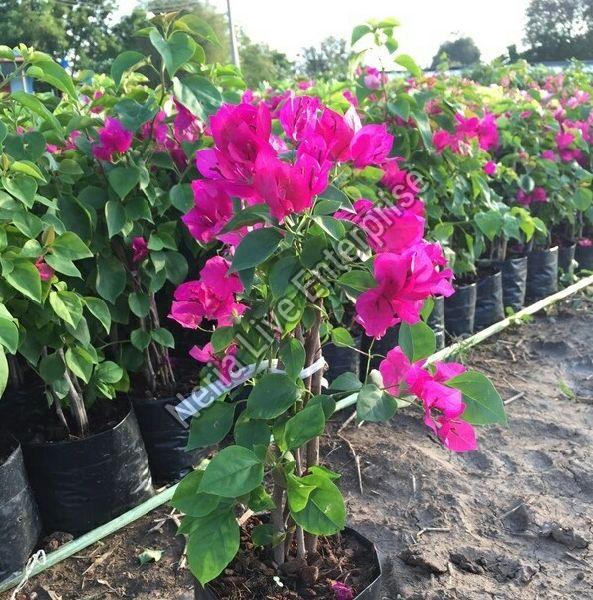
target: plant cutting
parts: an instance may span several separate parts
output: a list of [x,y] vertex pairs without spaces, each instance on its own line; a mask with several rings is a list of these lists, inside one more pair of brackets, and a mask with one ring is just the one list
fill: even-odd
[[[188,536],[188,563],[202,587],[212,582],[215,597],[242,597],[221,574],[232,562],[234,573],[246,573],[252,556],[266,565],[266,573],[250,586],[251,594],[282,598],[289,589],[303,596],[313,590],[320,597],[332,597],[342,590],[354,599],[373,580],[373,564],[367,563],[366,575],[351,579],[328,558],[356,543],[346,535],[335,538],[346,526],[346,509],[337,484],[340,475],[321,466],[320,442],[338,399],[355,394],[359,421],[389,421],[402,406],[418,407],[430,432],[452,451],[468,451],[477,447],[473,425],[505,421],[502,403],[491,383],[482,375],[455,363],[424,364],[435,348],[434,334],[421,318],[426,303],[434,294],[451,295],[451,274],[439,245],[424,240],[425,220],[421,201],[410,208],[396,202],[372,201],[348,194],[350,182],[367,170],[381,180],[389,166],[393,139],[383,124],[362,124],[354,108],[341,115],[311,96],[290,94],[272,112],[264,102],[225,104],[211,117],[212,147],[197,151],[196,162],[201,178],[193,182],[195,206],[183,219],[195,235],[217,241],[216,254],[207,260],[198,277],[177,287],[170,317],[189,329],[209,329],[211,342],[190,352],[204,367],[202,382],[214,390],[210,404],[203,404],[191,423],[190,447],[213,445],[230,435],[233,441],[213,457],[206,467],[187,476],[178,487],[172,504],[186,514],[179,530]],[[324,390],[321,340],[325,335],[343,346],[356,348],[352,338],[336,316],[335,307],[351,304],[357,321],[369,337],[379,341],[391,327],[400,324],[399,344],[381,358],[378,370],[340,375]],[[376,356],[371,346],[366,358]]]

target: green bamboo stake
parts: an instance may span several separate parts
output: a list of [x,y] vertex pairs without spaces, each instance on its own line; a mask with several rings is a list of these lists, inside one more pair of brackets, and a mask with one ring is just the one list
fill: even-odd
[[[174,494],[178,484],[175,484],[113,520],[66,544],[57,550],[47,555],[46,560],[38,564],[30,571],[29,578],[33,577],[133,522],[155,509],[170,501]],[[495,324],[460,342],[455,343],[428,357],[427,362],[431,363],[437,360],[442,360],[477,344],[502,331],[525,316],[533,314],[593,284],[593,274],[560,291],[531,305]],[[0,583],[0,594],[17,586],[22,581],[24,570]],[[356,403],[358,394],[354,393],[336,403],[336,411],[342,410]]]

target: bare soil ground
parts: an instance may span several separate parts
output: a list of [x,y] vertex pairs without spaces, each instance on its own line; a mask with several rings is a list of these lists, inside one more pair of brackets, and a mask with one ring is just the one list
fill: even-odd
[[[382,600],[577,599],[593,599],[593,320],[593,302],[581,295],[524,325],[516,326],[466,353],[465,363],[490,375],[508,404],[509,427],[493,426],[479,430],[480,450],[459,456],[448,453],[430,436],[417,413],[404,409],[387,425],[349,425],[336,437],[324,440],[325,462],[344,473],[341,484],[347,500],[353,526],[376,542],[385,559],[385,580]],[[192,600],[192,580],[183,558],[183,540],[175,537],[175,524],[169,517],[171,509],[162,508],[33,579],[17,597],[21,600],[88,600],[130,598],[141,600]],[[146,548],[162,551],[161,560],[141,565],[139,557]],[[335,431],[349,414],[336,416]]]

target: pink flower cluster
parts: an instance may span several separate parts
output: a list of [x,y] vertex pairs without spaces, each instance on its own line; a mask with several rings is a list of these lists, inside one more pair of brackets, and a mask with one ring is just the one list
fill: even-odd
[[378,286],[364,292],[358,297],[355,305],[357,322],[362,325],[367,335],[379,339],[384,335],[389,328],[403,321],[412,324],[419,322],[421,310],[425,300],[430,296],[435,295],[451,296],[455,291],[452,285],[453,271],[445,268],[446,262],[442,249],[438,244],[432,244],[422,241],[413,241],[409,247],[398,253],[389,251],[379,254],[374,262],[374,276]]
[[533,202],[537,202],[544,203],[548,201],[546,190],[542,187],[536,187],[531,193],[527,193],[520,189],[518,191],[516,196],[517,202],[523,205],[528,206]]
[[437,152],[442,152],[445,148],[449,148],[456,153],[462,153],[464,144],[469,144],[472,140],[476,139],[481,149],[487,151],[491,151],[496,149],[499,143],[499,134],[495,115],[488,113],[481,118],[475,117],[471,117],[467,118],[460,114],[455,114],[456,122],[455,132],[451,133],[445,130],[438,130],[433,135],[433,142]]
[[474,429],[470,424],[460,418],[466,409],[460,390],[445,385],[453,378],[465,372],[465,367],[458,363],[450,363],[438,362],[430,366],[425,365],[425,360],[411,363],[399,346],[388,352],[386,357],[380,364],[379,368],[385,389],[394,396],[410,393],[421,400],[424,411],[424,422],[437,436],[448,449],[459,453],[477,449],[477,444]]
[[117,153],[125,153],[131,146],[133,138],[133,133],[125,128],[119,120],[108,116],[105,122],[105,126],[98,131],[99,138],[99,142],[93,146],[93,153],[96,158],[109,162],[113,162],[113,156]]
[[272,134],[272,114],[266,103],[225,105],[211,118],[211,131],[215,146],[196,152],[196,165],[204,179],[194,185],[195,207],[185,216],[184,221],[195,238],[205,243],[218,239],[221,231],[231,217],[231,197],[238,197],[248,205],[267,204],[273,217],[281,222],[289,215],[302,212],[311,206],[315,196],[324,191],[328,184],[330,169],[338,162],[351,161],[357,168],[384,163],[391,149],[394,140],[383,125],[362,125],[353,109],[343,116],[325,107],[315,97],[288,95],[274,111],[293,151],[291,158],[287,157],[289,146]]
[[241,315],[246,310],[246,306],[237,301],[236,295],[243,292],[243,286],[237,274],[228,274],[230,263],[225,259],[219,256],[215,256],[207,261],[201,271],[199,280],[186,282],[177,287],[169,317],[180,323],[183,327],[195,329],[201,325],[204,320],[216,321],[218,327],[231,325],[234,318]]

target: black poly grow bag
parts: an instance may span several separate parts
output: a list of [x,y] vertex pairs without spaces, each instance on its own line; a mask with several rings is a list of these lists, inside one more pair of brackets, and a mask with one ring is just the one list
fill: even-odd
[[45,532],[59,531],[79,535],[107,522],[149,498],[154,494],[147,456],[133,408],[129,407],[126,416],[113,428],[81,439],[37,444],[29,443],[22,445],[29,476],[41,514]]
[[[325,375],[325,377],[330,383],[340,375],[347,372],[351,372],[359,376],[360,368],[360,360],[361,354],[352,348],[336,346],[331,341],[322,347],[322,354],[329,368]],[[361,337],[354,338],[356,348],[360,349]]]
[[452,296],[445,298],[444,306],[445,318],[445,329],[448,336],[453,337],[461,337],[473,334],[475,318],[476,290],[476,283],[459,286],[455,286],[455,292]]
[[477,332],[491,325],[504,319],[503,291],[502,290],[502,276],[500,271],[482,278],[477,282],[474,330]]
[[444,300],[444,296],[434,297],[434,305],[431,313],[427,320],[427,324],[431,327],[435,335],[436,343],[436,350],[441,350],[445,345],[445,329]]
[[29,485],[21,448],[18,444],[6,460],[0,466],[0,581],[24,567],[30,555],[35,548],[41,532],[41,522],[38,508]]
[[207,455],[208,451],[203,449],[186,451],[190,429],[185,427],[166,410],[167,405],[175,405],[179,403],[179,399],[175,397],[166,398],[133,399],[134,408],[148,457],[151,472],[155,480],[163,483],[176,482],[182,478]]
[[[380,364],[389,351],[393,349],[399,345],[399,332],[400,328],[399,324],[392,327],[388,328],[384,336],[378,340],[365,335],[362,336],[361,343],[361,350],[368,353],[370,348],[372,354],[381,356],[373,356],[370,362],[369,372],[373,369],[379,369]],[[360,354],[360,372],[363,376],[367,373],[368,360],[368,356]]]
[[558,246],[550,249],[532,251],[528,256],[528,269],[526,295],[527,301],[531,303],[549,296],[558,291]]
[[[560,246],[558,254],[558,264],[559,272],[572,275],[574,272],[574,264],[576,249],[576,243],[568,246]],[[593,260],[593,254],[592,257]]]
[[575,252],[575,258],[578,263],[578,270],[581,271],[582,270],[593,271],[593,246],[585,246],[577,245]]
[[[354,600],[381,600],[381,592],[383,571],[382,566],[382,558],[381,554],[375,545],[367,538],[352,528],[346,527],[343,531],[353,537],[372,554],[375,567],[376,577],[367,587],[354,597]],[[196,581],[195,589],[194,600],[224,600],[223,596],[219,596],[209,585],[205,589]],[[252,600],[260,600],[255,598]]]
[[512,308],[513,312],[517,312],[523,308],[525,301],[528,264],[528,259],[526,255],[525,257],[514,258],[503,261],[496,261],[491,264],[501,272],[502,280],[503,306]]

